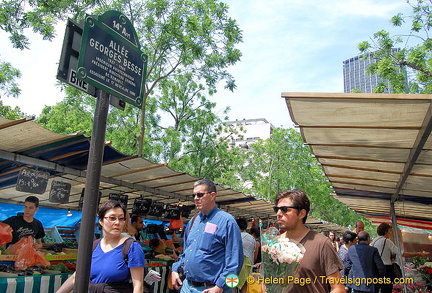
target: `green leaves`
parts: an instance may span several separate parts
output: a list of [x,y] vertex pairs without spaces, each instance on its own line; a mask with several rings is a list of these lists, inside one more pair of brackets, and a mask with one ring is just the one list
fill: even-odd
[[19,70],[14,68],[10,63],[6,62],[1,62],[0,60],[0,89],[3,93],[3,94],[7,96],[18,97],[21,91],[20,90],[16,81],[21,75],[20,71]]
[[[407,20],[411,20],[411,26],[408,32],[404,34],[392,36],[388,31],[384,30],[379,31],[373,35],[371,42],[363,42],[358,45],[360,52],[367,54],[372,54],[372,57],[377,60],[376,65],[372,65],[368,68],[368,72],[379,75],[384,79],[389,81],[394,93],[431,93],[432,71],[432,42],[429,36],[432,22],[432,4],[428,1],[418,0],[413,4],[409,3],[413,9],[413,15],[409,17],[405,16],[401,13],[394,16],[390,21],[394,26],[401,27]],[[387,88],[386,83],[380,83],[374,92],[384,92]],[[402,49],[397,47],[402,45]]]

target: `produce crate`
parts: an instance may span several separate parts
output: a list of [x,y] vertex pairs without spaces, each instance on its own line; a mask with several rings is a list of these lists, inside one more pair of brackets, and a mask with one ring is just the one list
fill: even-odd
[[54,227],[56,228],[63,241],[66,240],[75,241],[76,243],[77,239],[76,235],[78,228],[76,227],[58,226]]
[[0,254],[0,261],[15,261],[16,259],[16,255],[6,255],[2,254],[1,256]]
[[75,249],[63,248],[62,251],[67,254],[76,254],[78,253],[78,249]]
[[55,241],[55,243],[61,243],[63,242],[62,238],[56,228],[57,227],[52,227],[54,228],[44,228],[45,234],[46,234],[52,237]]
[[46,256],[45,254],[45,259],[47,259],[49,261],[66,260],[76,260],[77,258],[77,254],[47,254]]

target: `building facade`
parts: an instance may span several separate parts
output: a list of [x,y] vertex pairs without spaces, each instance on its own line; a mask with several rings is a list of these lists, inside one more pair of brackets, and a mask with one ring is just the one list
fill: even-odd
[[384,81],[379,75],[366,73],[366,70],[369,65],[376,62],[372,56],[373,55],[369,53],[350,58],[344,61],[343,62],[344,91],[346,93],[351,93],[354,91],[359,91],[363,93],[373,93],[378,84],[384,82],[388,88],[383,93],[391,93],[392,91],[389,81]]
[[250,144],[257,142],[260,139],[266,139],[270,138],[275,127],[264,118],[257,118],[255,119],[245,119],[241,120],[229,121],[224,122],[228,127],[232,127],[239,133],[232,136],[231,145],[240,147],[245,148],[249,148]]

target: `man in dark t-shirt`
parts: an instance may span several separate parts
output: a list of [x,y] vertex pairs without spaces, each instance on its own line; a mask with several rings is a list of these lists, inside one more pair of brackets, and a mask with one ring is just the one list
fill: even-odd
[[35,243],[34,247],[37,249],[42,247],[42,239],[45,235],[44,229],[42,223],[38,220],[34,218],[34,215],[38,209],[39,203],[39,199],[34,196],[30,196],[25,199],[24,208],[24,214],[10,217],[2,222],[9,225],[13,229],[12,236],[12,242],[7,245],[16,244],[21,238],[31,236],[35,239]]
[[276,196],[274,209],[276,213],[277,219],[280,229],[285,231],[281,236],[300,243],[304,246],[305,250],[304,256],[295,273],[293,281],[281,292],[285,293],[330,293],[345,293],[345,288],[341,278],[340,271],[343,267],[329,238],[323,235],[309,229],[305,225],[310,208],[310,202],[306,193],[303,190],[295,189],[293,190],[281,191]]

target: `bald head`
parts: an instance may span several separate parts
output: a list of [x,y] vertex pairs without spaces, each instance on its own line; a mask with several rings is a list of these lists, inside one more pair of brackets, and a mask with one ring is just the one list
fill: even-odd
[[360,231],[358,234],[358,238],[359,242],[368,242],[370,240],[370,236],[368,232],[364,231]]

